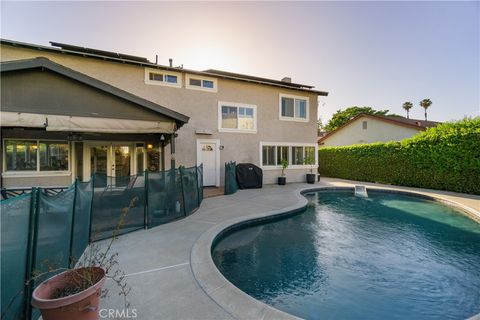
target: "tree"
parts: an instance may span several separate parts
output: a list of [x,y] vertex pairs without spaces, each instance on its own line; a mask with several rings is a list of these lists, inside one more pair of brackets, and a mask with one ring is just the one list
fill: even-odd
[[360,114],[383,115],[383,116],[388,114],[389,110],[375,110],[370,107],[365,106],[363,107],[354,106],[348,108],[344,110],[338,110],[332,117],[325,127],[325,129],[328,133],[335,130],[347,122],[355,117]]
[[425,121],[427,121],[427,109],[432,105],[432,101],[429,99],[425,99],[421,100],[419,104],[420,104],[421,107],[425,109]]
[[402,108],[406,110],[407,114],[407,119],[409,119],[409,111],[413,106],[414,105],[410,102],[405,102],[404,104],[403,102]]

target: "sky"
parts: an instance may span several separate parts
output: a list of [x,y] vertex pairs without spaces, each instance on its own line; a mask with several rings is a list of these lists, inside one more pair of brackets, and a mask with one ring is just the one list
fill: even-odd
[[330,92],[328,97],[319,97],[319,115],[325,124],[336,110],[352,106],[369,106],[375,109],[387,109],[394,113],[404,115],[402,104],[410,100],[415,106],[410,112],[410,118],[423,119],[423,110],[419,105],[420,99],[429,98],[433,103],[428,112],[428,120],[445,121],[480,115],[480,2],[225,2],[56,2],[11,2],[1,1],[1,38],[44,45],[53,41],[147,57],[152,62],[158,54],[160,64],[168,65],[168,59],[172,57],[175,66],[183,64],[188,69],[203,70],[211,68],[277,79],[287,76],[294,82],[312,85],[318,90]]

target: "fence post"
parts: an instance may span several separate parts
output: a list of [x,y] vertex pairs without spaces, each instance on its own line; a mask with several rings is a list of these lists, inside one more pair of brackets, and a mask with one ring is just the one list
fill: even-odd
[[181,192],[183,205],[184,216],[187,216],[186,208],[185,203],[184,187],[183,170],[183,166],[181,166],[179,167],[180,179]]
[[149,220],[148,213],[148,172],[146,169],[144,172],[144,215],[144,229],[148,229]]
[[74,260],[73,253],[73,244],[74,238],[75,224],[76,210],[76,206],[78,183],[78,178],[76,178],[74,184],[74,194],[73,198],[72,215],[72,219],[70,232],[71,232],[70,236],[69,255],[69,267],[73,267]]
[[27,266],[26,275],[27,287],[25,291],[25,304],[24,306],[25,316],[27,320],[30,320],[32,316],[31,298],[33,291],[34,281],[31,280],[36,261],[37,246],[38,236],[39,212],[38,208],[39,202],[40,189],[33,187],[31,193],[31,197],[29,221],[29,238],[27,252]]
[[90,206],[90,210],[89,231],[89,235],[88,239],[90,244],[92,241],[92,229],[93,211],[93,207],[95,188],[95,172],[91,177],[92,193]]

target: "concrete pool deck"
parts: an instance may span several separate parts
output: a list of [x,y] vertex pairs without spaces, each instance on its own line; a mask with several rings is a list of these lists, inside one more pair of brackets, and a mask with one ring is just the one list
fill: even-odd
[[[475,196],[449,192],[357,182],[338,179],[322,178],[321,182],[312,185],[297,183],[284,186],[268,185],[261,189],[239,190],[236,194],[205,199],[197,212],[187,218],[146,230],[142,230],[121,236],[113,243],[113,252],[119,252],[118,261],[121,268],[127,275],[127,281],[131,289],[128,299],[131,304],[129,310],[135,309],[136,319],[282,319],[293,319],[294,317],[270,307],[250,297],[226,281],[214,265],[210,253],[211,244],[215,237],[226,228],[250,219],[265,217],[303,208],[308,202],[300,193],[301,190],[330,187],[351,187],[355,184],[362,184],[368,187],[414,192],[451,202],[480,219],[480,196]],[[122,297],[117,296],[118,291],[113,282],[108,279],[106,286],[110,291],[109,297],[102,300],[101,309],[115,309],[121,311],[125,308]]]

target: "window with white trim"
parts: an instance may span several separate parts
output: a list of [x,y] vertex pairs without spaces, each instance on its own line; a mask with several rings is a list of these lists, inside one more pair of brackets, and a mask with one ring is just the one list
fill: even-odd
[[308,107],[309,105],[307,97],[303,97],[297,96],[280,94],[280,107],[279,105],[280,119],[283,120],[296,121],[300,121],[304,122],[309,120],[309,112]]
[[54,141],[32,140],[5,140],[4,143],[5,167],[6,171],[68,171],[69,167],[69,145],[67,141]]
[[263,167],[272,168],[281,168],[282,161],[287,160],[290,168],[311,168],[305,162],[306,159],[314,159],[317,163],[316,151],[316,147],[312,145],[297,143],[265,143],[261,142],[261,163]]
[[186,77],[186,88],[190,89],[206,91],[213,92],[217,92],[217,80],[213,78],[202,77],[200,76],[187,74]]
[[177,87],[181,87],[182,83],[181,82],[181,74],[179,73],[161,70],[156,69],[152,69],[146,68],[145,71],[145,84],[151,84],[168,86]]
[[256,106],[226,102],[219,102],[219,132],[246,132],[255,133],[257,129],[257,123]]
[[265,145],[262,149],[262,153],[263,163],[261,163],[265,166],[271,166],[275,165],[275,146],[271,146]]

